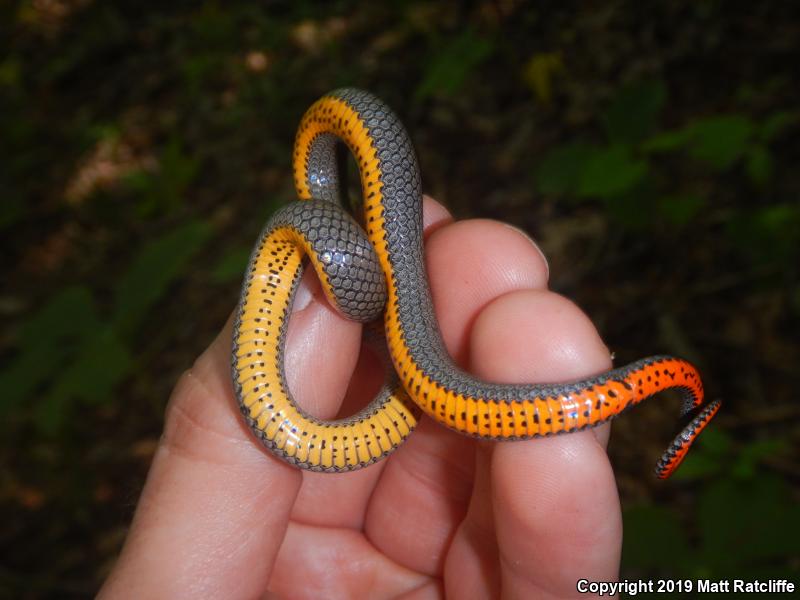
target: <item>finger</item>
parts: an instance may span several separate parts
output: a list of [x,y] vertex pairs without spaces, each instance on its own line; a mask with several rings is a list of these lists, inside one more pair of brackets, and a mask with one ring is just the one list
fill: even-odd
[[[446,550],[457,526],[464,516],[472,488],[474,445],[472,439],[454,433],[424,418],[417,430],[389,461],[370,501],[365,531],[373,544],[401,564],[428,574],[441,573]],[[481,309],[495,298],[515,289],[546,287],[547,267],[542,254],[531,241],[516,230],[494,221],[474,220],[445,225],[430,236],[426,246],[426,259],[436,313],[448,351],[456,357],[466,356],[466,332]]]
[[496,539],[490,479],[492,450],[491,442],[480,442],[476,449],[475,476],[472,494],[466,515],[457,528],[447,552],[443,578],[449,597],[464,599],[481,599],[498,597],[500,588],[499,553]]
[[432,295],[440,328],[448,350],[458,364],[467,365],[468,339],[475,318],[493,299],[511,291],[526,289],[544,289],[547,285],[549,270],[546,258],[534,241],[523,232],[507,224],[488,220],[469,220],[456,223],[430,238],[427,263]]
[[[292,520],[306,524],[330,527],[348,527],[358,529],[362,528],[367,504],[386,461],[381,461],[366,468],[350,473],[332,475],[325,473],[304,472],[302,486],[291,516]],[[351,416],[370,402],[383,379],[381,374],[382,367],[375,357],[368,352],[362,352],[355,371],[351,368],[344,373],[347,379],[351,379],[345,399],[337,409],[339,418]],[[423,197],[423,225],[426,235],[452,221],[452,217],[444,206],[429,197]],[[317,367],[313,364],[295,365],[296,373],[315,373]],[[342,346],[336,339],[325,347],[337,349],[327,354],[340,353]]]
[[[295,402],[309,414],[320,419],[332,419],[339,411],[357,360],[361,337],[361,326],[337,313],[329,303],[313,270],[307,269],[298,290],[289,323],[284,360],[284,370],[289,390]],[[337,352],[331,352],[330,348],[336,348]]]
[[[168,407],[164,434],[149,474],[125,547],[102,593],[122,597],[255,597],[265,587],[301,481],[300,473],[264,449],[242,421],[233,395],[230,367],[232,321],[179,382]],[[287,356],[290,387],[302,404],[315,392],[326,399],[311,411],[334,413],[346,389],[347,370],[353,367],[355,350],[338,352],[320,366],[320,350],[334,341],[357,348],[359,331],[332,311],[324,299],[303,288],[288,329]],[[296,377],[295,373],[314,373],[314,378]]]
[[[621,545],[621,515],[614,477],[605,450],[590,431],[536,440],[497,444],[492,454],[491,473],[495,523],[500,559],[500,577],[504,598],[566,597],[576,594],[576,581],[581,578],[602,581],[617,578]],[[504,382],[564,382],[596,374],[610,368],[610,355],[590,321],[573,303],[551,292],[526,291],[507,295],[491,304],[482,312],[473,329],[471,362],[485,378]]]
[[427,195],[423,195],[423,225],[424,235],[426,239],[435,231],[443,226],[452,222],[452,216],[446,207]]

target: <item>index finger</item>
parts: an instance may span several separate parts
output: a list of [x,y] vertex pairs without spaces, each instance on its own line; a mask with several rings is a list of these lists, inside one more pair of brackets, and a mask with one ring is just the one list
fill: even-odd
[[[563,598],[577,595],[576,582],[581,578],[599,581],[611,581],[617,578],[621,545],[621,516],[615,481],[603,444],[604,436],[599,441],[595,429],[537,440],[496,444],[491,457],[491,480],[493,511],[500,564],[500,580],[505,598]],[[480,316],[473,331],[473,364],[485,377],[510,382],[540,381],[553,382],[572,381],[607,370],[610,366],[610,355],[590,321],[574,304],[552,292],[526,291],[507,295],[488,307]]]

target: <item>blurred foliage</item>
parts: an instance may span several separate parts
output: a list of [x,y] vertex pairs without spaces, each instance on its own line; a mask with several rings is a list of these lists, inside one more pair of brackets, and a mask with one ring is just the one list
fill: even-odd
[[[734,441],[722,431],[713,430],[704,436],[704,445],[686,459],[687,464],[676,475],[677,479],[706,481],[698,496],[695,513],[690,516],[680,516],[673,510],[659,506],[645,505],[628,508],[624,516],[626,533],[623,561],[632,574],[639,572],[673,578],[706,579],[746,579],[785,578],[786,570],[776,566],[775,560],[794,552],[800,531],[800,515],[789,484],[773,473],[763,472],[758,468],[762,459],[789,454],[788,444],[779,440],[755,441],[734,450]],[[697,542],[690,539],[688,531],[697,531]]]
[[[543,158],[535,173],[539,193],[563,197],[574,201],[599,200],[605,203],[607,214],[624,226],[639,227],[645,224],[651,228],[665,222],[675,227],[687,224],[713,200],[702,193],[710,178],[737,167],[744,169],[754,194],[768,185],[772,176],[773,150],[771,146],[800,123],[800,112],[774,111],[759,121],[743,114],[727,114],[696,118],[686,125],[675,129],[658,131],[659,118],[667,100],[667,91],[663,81],[637,81],[621,88],[601,117],[607,140],[602,144],[571,140],[552,148]],[[742,239],[737,228],[731,228],[730,234],[743,243],[741,249],[747,253],[756,252],[760,246],[759,233],[777,234],[785,243],[776,258],[795,260],[800,249],[799,205],[767,206],[747,216],[749,221],[757,223],[756,228]],[[672,157],[701,163],[693,168],[706,167],[705,177],[677,181],[658,165]],[[784,227],[784,231],[776,232],[774,227]],[[691,170],[694,165],[685,165],[684,170]]]
[[457,214],[504,219],[534,233],[551,260],[551,286],[577,300],[592,317],[621,361],[661,351],[684,355],[700,365],[710,394],[725,399],[724,411],[675,479],[662,486],[646,477],[673,420],[657,401],[615,424],[611,453],[625,507],[624,575],[703,577],[797,575],[800,415],[795,397],[800,381],[800,193],[796,59],[798,11],[791,3],[741,4],[707,0],[648,4],[610,0],[578,7],[547,0],[530,6],[515,2],[268,3],[222,2],[178,3],[76,0],[18,0],[0,4],[0,190],[0,230],[4,240],[0,397],[1,506],[8,523],[0,531],[0,598],[90,596],[116,555],[160,432],[164,403],[175,380],[214,336],[234,305],[251,244],[269,213],[293,197],[290,160],[295,124],[319,94],[341,85],[357,85],[378,93],[401,115],[416,142],[427,190]]
[[114,402],[114,388],[136,367],[124,339],[129,338],[189,260],[208,238],[211,229],[203,222],[186,222],[159,238],[142,245],[127,272],[115,282],[113,308],[107,320],[100,317],[89,289],[79,285],[68,286],[50,299],[45,306],[23,323],[20,332],[20,349],[16,357],[0,375],[0,386],[7,391],[0,403],[0,414],[16,409],[33,395],[40,396],[35,407],[33,423],[47,433],[61,427],[70,414],[70,405],[79,401]]
[[473,74],[478,66],[485,60],[492,50],[492,45],[490,41],[484,38],[476,36],[473,32],[467,30],[445,41],[440,48],[433,48],[433,60],[425,69],[424,77],[415,90],[415,100],[419,102],[433,95],[451,96],[461,89],[469,75]]

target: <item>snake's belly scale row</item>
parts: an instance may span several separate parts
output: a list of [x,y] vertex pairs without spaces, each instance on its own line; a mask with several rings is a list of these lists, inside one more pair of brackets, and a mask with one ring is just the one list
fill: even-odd
[[[291,464],[316,471],[339,472],[357,469],[383,458],[399,446],[415,427],[421,412],[456,431],[483,439],[516,440],[575,431],[604,423],[648,397],[668,388],[678,388],[684,395],[683,413],[698,412],[660,458],[655,471],[663,479],[675,470],[694,440],[720,408],[719,400],[704,405],[702,384],[696,368],[682,359],[666,356],[650,357],[588,379],[566,384],[538,385],[510,385],[484,382],[457,368],[446,350],[435,318],[424,265],[421,184],[415,153],[405,129],[389,108],[371,94],[355,89],[340,89],[322,97],[306,113],[297,132],[294,155],[295,186],[300,200],[280,209],[266,225],[253,252],[243,286],[234,329],[232,365],[235,392],[247,422],[266,447]],[[304,255],[315,268],[329,301],[347,317],[367,323],[383,316],[385,342],[378,340],[393,368],[375,399],[355,416],[337,421],[323,421],[305,413],[293,400],[284,373],[285,343],[294,292],[302,273]],[[361,179],[364,231],[339,204],[336,143],[343,142],[355,156]]]

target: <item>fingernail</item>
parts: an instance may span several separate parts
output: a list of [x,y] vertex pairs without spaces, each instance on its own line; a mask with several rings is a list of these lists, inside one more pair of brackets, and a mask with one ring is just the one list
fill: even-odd
[[308,307],[313,299],[313,293],[306,278],[299,283],[295,292],[294,300],[292,306],[292,312],[298,312]]
[[506,227],[516,232],[530,242],[530,243],[536,250],[540,255],[544,263],[546,272],[546,277],[549,281],[549,263],[546,256],[536,242],[531,238],[529,234],[523,230],[515,226],[511,225],[507,223],[503,223]]

